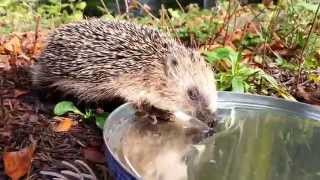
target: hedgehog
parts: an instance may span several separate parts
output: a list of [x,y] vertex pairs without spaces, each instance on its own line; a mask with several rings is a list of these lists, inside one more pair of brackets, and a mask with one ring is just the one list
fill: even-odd
[[94,18],[71,23],[57,28],[50,33],[44,49],[31,69],[33,85],[39,88],[53,88],[66,94],[76,96],[81,102],[99,102],[119,97],[132,104],[136,107],[137,111],[156,119],[169,120],[173,117],[181,117],[185,119],[193,117],[209,124],[214,124],[215,120],[214,116],[217,108],[217,95],[214,74],[212,68],[195,49],[189,48],[172,38],[166,33],[149,26],[140,25],[120,20],[103,20],[99,18]]

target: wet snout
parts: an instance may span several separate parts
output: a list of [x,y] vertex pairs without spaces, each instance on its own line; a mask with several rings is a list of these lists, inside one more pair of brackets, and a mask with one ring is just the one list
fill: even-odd
[[214,133],[214,129],[211,127],[209,127],[207,122],[205,122],[205,116],[203,116],[203,119],[199,119],[196,117],[190,116],[181,112],[177,112],[175,113],[176,119],[175,123],[180,125],[185,131],[187,137],[189,137],[192,139],[193,143],[197,143],[201,141],[201,140],[213,135]]
[[192,142],[194,143],[198,143],[202,140],[213,135],[214,133],[214,129],[207,126],[207,124],[195,118],[191,118],[189,121],[189,127],[186,128],[186,135],[192,137]]
[[216,113],[214,112],[209,111],[211,110],[200,110],[202,111],[197,111],[196,114],[196,118],[207,124],[209,127],[213,128],[215,126],[216,122]]

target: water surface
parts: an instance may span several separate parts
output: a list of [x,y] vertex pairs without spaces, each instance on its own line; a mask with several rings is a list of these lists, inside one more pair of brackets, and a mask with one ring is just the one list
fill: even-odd
[[315,120],[303,118],[291,113],[281,111],[262,109],[232,108],[234,109],[219,109],[219,115],[220,123],[217,128],[217,134],[198,143],[199,135],[200,131],[189,131],[174,124],[163,124],[159,126],[148,126],[137,123],[132,123],[126,127],[127,131],[122,138],[117,153],[119,159],[130,169],[141,175],[146,179],[159,180],[231,180],[320,180],[320,122]]

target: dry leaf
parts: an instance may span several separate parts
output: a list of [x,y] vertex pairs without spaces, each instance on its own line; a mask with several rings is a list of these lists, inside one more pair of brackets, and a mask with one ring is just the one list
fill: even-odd
[[73,119],[69,118],[62,118],[59,122],[54,128],[54,131],[57,132],[65,132],[70,130],[72,126],[76,125],[76,123]]
[[241,40],[244,34],[242,30],[240,29],[238,29],[236,30],[230,34],[230,39],[229,40],[234,43],[234,42],[239,41]]
[[34,142],[31,146],[24,148],[18,151],[12,152],[4,152],[3,157],[4,165],[5,169],[5,173],[13,180],[17,180],[25,175],[29,170],[31,166],[31,163],[34,152],[35,151],[36,143]]
[[17,89],[15,89],[14,92],[14,98],[21,97],[19,96],[24,95],[28,93],[28,91],[21,90]]
[[11,40],[10,38],[10,41],[4,44],[4,49],[8,51],[13,54],[20,54],[22,50],[21,49],[21,45],[20,41],[18,37],[14,36]]
[[305,100],[305,102],[315,105],[319,105],[320,107],[320,91],[316,91],[306,90],[302,85],[298,85],[297,92],[297,94]]
[[10,62],[9,63],[10,56],[8,55],[0,55],[0,70],[7,71],[9,71],[11,69]]
[[277,51],[281,50],[285,48],[285,46],[281,40],[273,40],[270,45],[270,48],[275,51]]
[[3,46],[1,44],[0,46],[0,54],[5,54],[5,50]]
[[82,154],[84,155],[85,159],[90,161],[92,162],[99,163],[103,163],[105,162],[105,158],[103,154],[104,153],[102,153],[96,148],[92,147],[88,147],[82,150]]

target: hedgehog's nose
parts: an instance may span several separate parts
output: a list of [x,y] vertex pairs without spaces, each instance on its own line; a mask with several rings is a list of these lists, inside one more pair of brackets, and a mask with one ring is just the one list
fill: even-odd
[[208,126],[212,128],[213,127],[215,126],[216,122],[216,113],[212,113],[212,112],[207,111],[205,112],[197,112],[196,117],[200,120],[207,124]]
[[190,125],[187,129],[186,127],[186,135],[192,137],[192,142],[196,144],[197,143],[198,143],[204,139],[209,137],[213,135],[214,133],[214,129],[207,126],[207,124],[200,120],[195,118],[191,118],[189,121]]

